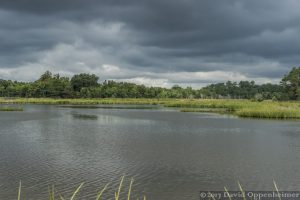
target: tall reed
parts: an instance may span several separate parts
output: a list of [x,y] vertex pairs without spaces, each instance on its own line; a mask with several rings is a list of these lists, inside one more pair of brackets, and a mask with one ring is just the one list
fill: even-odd
[[[84,183],[81,183],[72,194],[70,197],[71,198],[66,198],[61,194],[58,192],[54,186],[48,188],[49,192],[49,200],[76,200],[79,192],[80,192],[83,187]],[[121,200],[121,194],[122,190],[125,186],[124,187],[125,176],[122,176],[120,180],[119,185],[117,189],[114,194],[114,200]],[[132,193],[133,183],[134,181],[132,177],[130,180],[130,182],[126,196],[127,198],[125,199],[129,200],[132,200]],[[101,200],[105,191],[107,191],[107,189],[109,185],[109,183],[108,183],[98,192],[95,198],[95,200]],[[21,182],[20,180],[18,191],[17,200],[22,200],[21,197],[21,192],[22,188],[21,186]],[[143,199],[144,200],[146,200],[146,196],[144,194]],[[108,198],[111,199],[113,198]]]

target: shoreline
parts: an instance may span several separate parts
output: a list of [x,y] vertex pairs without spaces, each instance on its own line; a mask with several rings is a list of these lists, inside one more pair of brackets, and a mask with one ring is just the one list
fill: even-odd
[[48,105],[101,105],[99,104],[108,105],[159,105],[165,107],[179,108],[181,112],[199,112],[226,113],[245,118],[277,119],[287,120],[288,119],[300,119],[300,102],[284,101],[280,102],[276,101],[264,101],[260,102],[248,100],[224,99],[155,99],[135,98],[137,99],[129,98],[117,98],[73,99],[42,98],[0,98],[0,105],[16,104],[17,105],[33,104]]

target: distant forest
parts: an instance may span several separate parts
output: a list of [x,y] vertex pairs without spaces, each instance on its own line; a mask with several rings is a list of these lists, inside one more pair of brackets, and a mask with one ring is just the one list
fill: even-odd
[[193,89],[190,87],[183,88],[177,85],[173,86],[172,88],[152,87],[147,87],[143,85],[138,85],[133,83],[110,81],[98,82],[99,78],[93,74],[87,74],[85,73],[74,75],[71,79],[67,77],[63,77],[58,74],[53,74],[48,71],[41,75],[39,79],[33,82],[22,82],[0,79],[0,97],[23,97],[40,98],[44,97],[59,98],[191,98],[212,98],[216,99],[220,98],[233,99],[250,99],[260,101],[267,99],[274,100],[300,100],[300,67],[296,68],[293,68],[288,74],[284,76],[279,84],[270,84],[270,83],[259,85],[252,81],[231,82],[212,84],[200,89]]

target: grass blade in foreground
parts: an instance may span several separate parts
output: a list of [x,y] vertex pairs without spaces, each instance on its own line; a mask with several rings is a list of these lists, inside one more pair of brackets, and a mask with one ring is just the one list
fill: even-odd
[[275,181],[273,179],[273,183],[278,195],[279,200],[281,200],[281,196],[280,195],[279,190]]
[[107,188],[109,184],[106,184],[104,188],[99,192],[96,198],[96,200],[100,200],[101,197],[104,192]]
[[130,200],[131,193],[133,182],[134,181],[132,177],[130,184],[128,194],[127,200]]
[[83,185],[85,183],[81,183],[80,185],[75,191],[70,199],[70,200],[74,200],[75,198],[75,197]]
[[122,176],[119,186],[118,190],[115,194],[115,200],[119,200],[121,190],[124,179],[125,176]]
[[22,184],[21,186],[21,180],[19,184],[18,195],[18,200],[22,199],[21,198],[21,188]]

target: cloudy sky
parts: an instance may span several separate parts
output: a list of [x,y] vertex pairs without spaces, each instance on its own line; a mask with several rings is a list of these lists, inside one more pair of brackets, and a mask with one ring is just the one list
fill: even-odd
[[295,0],[148,0],[0,0],[0,79],[10,79],[26,81],[34,80],[47,70],[71,77],[75,73],[95,73],[103,80],[107,79],[122,80],[150,85],[170,87],[175,84],[186,86],[200,87],[207,84],[229,80],[236,81],[250,79],[259,83],[270,82],[276,82],[294,66],[300,66],[300,0]]

